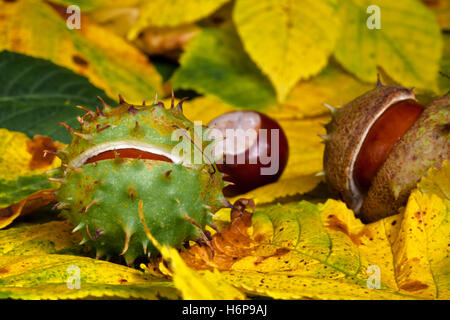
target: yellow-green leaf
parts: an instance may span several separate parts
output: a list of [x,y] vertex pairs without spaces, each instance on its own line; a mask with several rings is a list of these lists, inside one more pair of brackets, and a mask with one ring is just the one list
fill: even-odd
[[[335,51],[335,56],[344,67],[364,81],[375,82],[377,78],[377,67],[381,67],[392,79],[405,86],[409,86],[437,90],[437,78],[442,48],[442,40],[439,27],[433,14],[420,1],[412,0],[399,0],[395,1],[385,0],[350,0],[341,2],[340,10],[343,26],[342,32]],[[374,23],[379,17],[380,25],[378,30]]]
[[433,195],[423,195],[417,190],[412,193],[404,213],[365,225],[340,201],[329,200],[324,204],[315,205],[304,201],[297,204],[280,205],[257,209],[253,215],[247,211],[232,215],[231,222],[225,230],[213,236],[212,245],[215,254],[206,246],[193,246],[181,253],[188,265],[196,269],[218,268],[226,279],[235,286],[243,289],[247,292],[282,299],[315,298],[328,299],[448,299],[450,284],[450,261],[448,255],[448,248],[450,236],[450,224],[448,220],[448,201]]
[[0,256],[5,255],[11,255],[15,256],[22,255],[38,255],[67,253],[74,254],[79,254],[83,252],[82,247],[78,244],[82,238],[79,233],[72,233],[73,226],[68,221],[52,221],[47,223],[28,225],[20,225],[4,230],[0,231]]
[[153,299],[163,298],[176,299],[180,296],[170,281],[146,275],[140,271],[113,263],[83,257],[64,255],[48,254],[50,255],[0,256],[0,298],[27,299],[76,299],[100,297],[118,298]]
[[429,169],[426,175],[421,180],[418,184],[417,187],[422,193],[433,194],[437,195],[442,199],[450,200],[450,164],[446,159],[442,165],[439,169],[434,167]]
[[[443,33],[443,39],[444,43],[443,54],[440,64],[440,71],[442,72],[439,77],[438,80],[440,91],[443,94],[447,93],[450,89],[450,34],[448,33]],[[450,0],[449,2],[449,8],[450,6]]]
[[131,40],[135,39],[138,35],[140,31],[149,26],[176,26],[193,22],[207,16],[212,13],[229,0],[152,0],[152,1],[144,1],[140,7],[140,13],[138,19],[135,24],[129,32],[128,37]]
[[298,80],[307,78],[318,73],[327,63],[329,56],[332,52],[339,34],[339,22],[337,12],[337,1],[301,0],[303,1],[271,0],[264,1],[256,0],[237,0],[233,12],[233,18],[246,50],[263,72],[269,77],[276,89],[279,101],[284,101],[288,93]]
[[[0,50],[6,49],[49,60],[85,76],[96,86],[103,89],[111,98],[121,94],[130,102],[139,103],[144,99],[151,101],[154,96],[155,92],[162,93],[161,82],[161,77],[149,62],[147,57],[120,37],[96,25],[83,16],[80,30],[75,29],[71,30],[67,27],[65,19],[47,3],[34,0],[26,1],[0,2],[0,11],[3,17],[0,21]],[[43,38],[42,34],[49,35]],[[77,85],[71,83],[67,85]]]

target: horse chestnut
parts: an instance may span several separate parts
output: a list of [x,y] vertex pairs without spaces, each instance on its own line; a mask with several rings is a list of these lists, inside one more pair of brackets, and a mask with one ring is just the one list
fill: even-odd
[[326,125],[327,133],[325,137],[324,166],[326,180],[332,192],[343,199],[365,222],[371,222],[397,213],[399,208],[405,204],[411,191],[430,167],[440,167],[443,161],[450,158],[449,141],[450,97],[445,97],[435,100],[425,108],[416,101],[414,91],[402,87],[384,86],[379,84],[376,88],[361,96],[339,109],[334,109],[332,121]]
[[[224,180],[232,183],[225,187],[223,191],[226,196],[233,196],[245,193],[256,188],[276,181],[281,175],[287,163],[288,155],[288,143],[285,134],[280,126],[277,122],[266,115],[255,111],[237,111],[224,114],[212,120],[209,124],[211,131],[215,137],[221,136],[223,139],[221,144],[222,150],[215,155],[216,159],[216,164],[219,171],[225,174]],[[219,131],[214,134],[214,129]]]

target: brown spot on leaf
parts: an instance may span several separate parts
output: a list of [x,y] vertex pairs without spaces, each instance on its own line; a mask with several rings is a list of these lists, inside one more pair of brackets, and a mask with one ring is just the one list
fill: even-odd
[[51,138],[45,136],[35,135],[33,140],[27,141],[27,150],[32,156],[28,165],[29,169],[35,169],[44,168],[50,166],[53,162],[55,158],[58,149],[58,145],[53,142]]
[[1,267],[0,270],[0,274],[6,273],[9,272],[9,269],[5,267]]
[[126,283],[129,282],[125,279],[119,279],[119,283],[124,284],[122,283]]
[[421,282],[417,280],[411,280],[401,285],[400,288],[407,291],[416,291],[425,289],[429,287],[428,285]]
[[286,248],[280,248],[278,249],[277,249],[274,256],[281,256],[287,254],[290,250]]
[[348,226],[336,216],[334,215],[329,215],[328,218],[328,223],[327,227],[330,229],[337,231],[342,232],[349,236],[352,242],[358,246],[362,244],[361,238],[364,236],[368,238],[369,238],[373,237],[369,229],[365,228],[361,231],[358,233],[352,233],[348,230]]
[[89,64],[89,62],[85,59],[79,55],[76,54],[72,56],[72,59],[74,63],[82,67],[87,67]]
[[[259,264],[265,260],[269,258],[278,258],[278,259],[282,256],[290,252],[290,250],[286,248],[278,248],[273,255],[267,256],[260,256],[255,260],[254,265],[258,265]],[[285,261],[285,263],[288,263],[288,261]]]
[[414,215],[420,224],[421,222],[422,224],[422,212],[418,211],[414,213]]

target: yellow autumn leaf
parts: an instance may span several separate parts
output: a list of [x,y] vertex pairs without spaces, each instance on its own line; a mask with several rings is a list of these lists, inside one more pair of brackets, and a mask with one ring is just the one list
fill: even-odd
[[[66,25],[66,14],[64,9],[60,14],[47,3],[35,0],[25,0],[27,1],[0,2],[0,10],[3,18],[0,22],[0,51],[5,49],[49,60],[85,76],[96,86],[103,89],[111,98],[121,94],[129,101],[133,103],[141,103],[143,99],[152,100],[156,91],[162,94],[161,77],[148,61],[147,57],[120,37],[96,25],[83,15],[80,28],[71,30]],[[42,38],[43,34],[50,35]]]
[[83,249],[78,243],[83,239],[80,234],[71,232],[74,227],[67,221],[51,221],[46,223],[29,225],[23,224],[15,227],[0,231],[0,256],[9,255],[9,256],[28,255],[39,255],[65,253],[78,254],[82,253]]
[[418,184],[418,188],[422,193],[433,194],[437,195],[442,199],[450,200],[450,164],[446,159],[442,164],[441,168],[434,167],[429,169],[426,175],[422,178]]
[[414,190],[409,198],[400,229],[395,240],[392,244],[392,248],[394,256],[396,277],[399,288],[424,298],[450,299],[450,259],[449,255],[450,227],[449,215],[450,207],[450,201],[442,199],[433,194],[427,195]]
[[51,191],[46,189],[56,188],[57,184],[49,182],[44,174],[47,171],[57,168],[61,165],[61,161],[51,153],[44,155],[44,151],[47,150],[54,152],[65,145],[58,142],[53,142],[50,138],[39,136],[35,136],[33,140],[29,138],[24,134],[20,132],[15,132],[0,128],[0,229],[5,227],[11,223],[22,214],[28,213],[43,207],[54,201],[55,196]]
[[111,7],[120,8],[136,7],[142,0],[122,0],[118,1],[104,0],[75,0],[77,1],[69,0],[50,0],[49,2],[56,4],[62,5],[66,6],[75,5],[79,6],[82,11],[91,11],[100,8]]
[[299,119],[307,117],[314,117],[320,115],[328,114],[328,109],[323,105],[325,103],[335,107],[339,107],[351,101],[356,97],[372,89],[374,85],[361,82],[351,75],[342,70],[343,69],[334,63],[329,63],[327,67],[321,71],[318,75],[308,80],[302,80],[295,85],[289,94],[284,104],[277,107],[272,107],[266,111],[278,119]]
[[[28,137],[23,133],[0,128],[0,179],[7,180],[12,180],[16,179],[20,176],[26,176],[41,174],[47,171],[58,167],[61,165],[61,161],[56,157],[50,154],[47,156],[51,160],[49,164],[45,164],[41,167],[33,166],[33,152],[32,148],[33,144],[33,140]],[[55,152],[59,148],[65,147],[62,143],[55,142],[53,147]],[[36,150],[37,153],[44,150]],[[35,141],[39,138],[35,137]],[[49,150],[52,146],[48,146]]]
[[256,0],[237,0],[233,12],[233,18],[246,51],[259,67],[269,78],[276,89],[279,101],[284,101],[288,93],[298,80],[307,78],[318,73],[327,64],[328,58],[334,48],[339,33],[340,25],[337,13],[338,1],[328,1],[306,0],[299,1],[273,0],[262,1]]
[[186,117],[192,121],[201,121],[203,125],[207,126],[206,125],[215,118],[225,113],[230,112],[236,111],[237,109],[227,104],[222,102],[218,99],[214,97],[210,96],[203,96],[184,102],[183,107],[183,112]]
[[175,299],[180,298],[178,292],[170,281],[145,274],[137,270],[113,263],[79,256],[86,253],[86,248],[79,245],[81,237],[78,233],[72,233],[73,226],[68,221],[51,221],[46,223],[36,224],[21,224],[9,229],[0,231],[0,298],[27,299],[75,299],[99,297],[119,298],[154,299],[162,298]]
[[312,190],[320,183],[321,179],[314,174],[310,175],[296,175],[290,176],[286,174],[283,174],[278,181],[258,188],[241,195],[233,197],[230,201],[232,202],[240,198],[246,198],[253,199],[256,204],[264,204],[273,202],[277,200],[281,201],[286,197],[304,194]]
[[172,283],[166,280],[146,275],[140,271],[120,265],[104,261],[83,257],[67,255],[47,254],[49,255],[23,255],[19,256],[11,255],[0,256],[0,298],[25,299],[33,300],[44,299],[77,299],[98,297],[115,298],[156,299],[160,298],[177,299],[179,295]]
[[317,298],[322,299],[449,299],[450,280],[448,250],[450,226],[448,219],[448,201],[433,195],[425,195],[416,190],[411,195],[405,212],[364,226],[341,201],[329,200],[324,204],[316,205],[304,201],[297,204],[281,205],[257,209],[253,215],[247,211],[232,215],[232,220],[226,229],[214,235],[211,244],[214,250],[213,256],[210,247],[196,245],[180,253],[188,265],[199,270],[217,268],[231,284],[249,293],[268,296],[279,299]]
[[165,0],[154,0],[150,1],[143,1],[140,6],[140,10],[138,18],[136,22],[128,33],[128,39],[133,40],[138,36],[139,32],[149,26],[174,26],[191,23],[207,16],[212,13],[229,0],[173,0],[169,1]]
[[437,77],[443,45],[440,29],[432,12],[419,1],[413,0],[349,0],[342,1],[339,11],[343,25],[342,32],[335,51],[335,56],[341,65],[362,80],[375,83],[377,79],[378,68],[382,68],[393,80],[405,86],[410,86],[437,91]]

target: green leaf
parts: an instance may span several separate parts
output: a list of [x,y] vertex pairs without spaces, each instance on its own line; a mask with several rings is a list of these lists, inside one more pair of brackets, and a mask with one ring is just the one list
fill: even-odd
[[106,101],[111,102],[102,91],[93,86],[87,79],[65,68],[57,66],[50,62],[45,60],[7,51],[1,51],[0,56],[0,96],[0,127],[22,132],[31,137],[37,134],[49,136],[53,139],[67,143],[70,141],[70,135],[65,128],[56,122],[64,122],[71,126],[78,126],[76,117],[84,112],[74,107],[78,105],[94,107],[100,103],[96,96],[102,96]]
[[272,82],[276,89],[279,101],[283,102],[290,90],[298,80],[303,79],[316,74],[325,67],[327,61],[333,50],[339,34],[339,22],[337,14],[337,0],[326,1],[310,0],[292,1],[288,0],[236,0],[233,16],[238,32],[242,39],[245,48],[251,57]]
[[14,203],[16,203],[24,199],[28,196],[36,192],[54,187],[55,187],[55,183],[50,183],[46,175],[35,175],[29,176],[20,177],[16,180],[8,180],[0,179],[0,208],[6,207]]
[[[437,90],[437,74],[442,51],[442,40],[436,19],[433,15],[420,1],[412,0],[399,0],[395,1],[385,0],[366,0],[360,1],[351,0],[343,1],[340,10],[343,26],[342,35],[338,42],[335,53],[337,60],[348,70],[364,81],[375,82],[377,78],[377,67],[381,67],[392,79],[403,85]],[[377,5],[380,9],[380,29],[369,29],[367,25],[368,20],[375,12],[366,13],[367,8],[371,5]]]
[[173,77],[173,83],[176,88],[189,89],[194,89],[203,94],[210,94],[231,105],[242,108],[260,109],[275,103],[275,94],[272,86],[244,51],[238,36],[233,29],[227,27],[222,29],[206,28],[194,39],[181,59],[181,67],[175,73]]
[[440,91],[443,95],[444,94],[450,91],[450,34],[448,33],[444,33],[443,36],[444,45],[443,54],[440,64],[440,70],[442,74],[439,76],[438,80]]

